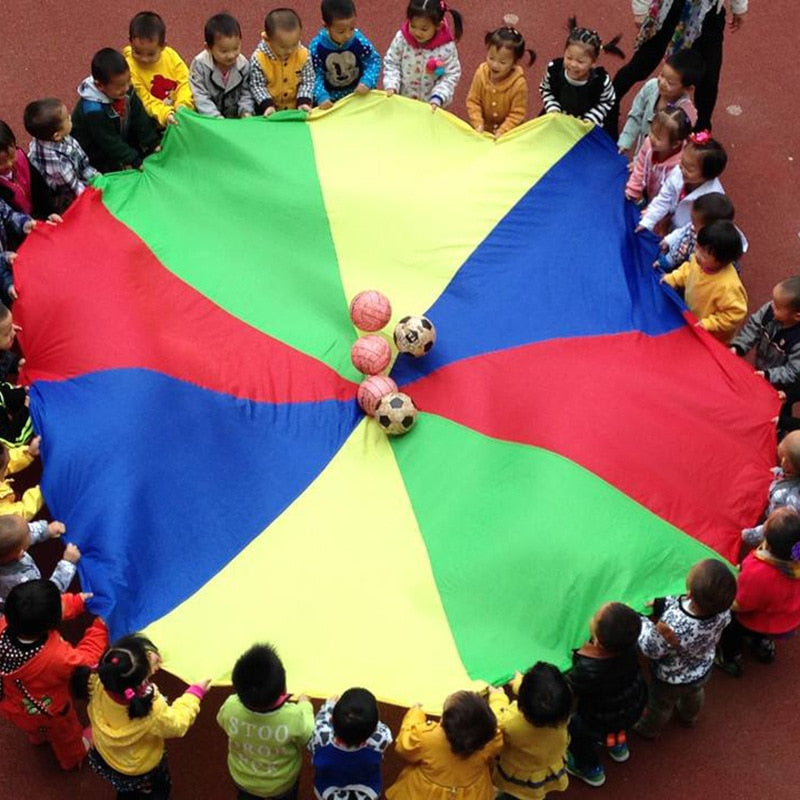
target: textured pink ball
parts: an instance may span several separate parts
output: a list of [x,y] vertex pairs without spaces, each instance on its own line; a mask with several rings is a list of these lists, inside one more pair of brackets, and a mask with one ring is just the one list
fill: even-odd
[[377,331],[384,327],[390,320],[392,311],[390,302],[385,295],[375,290],[361,291],[354,297],[350,305],[350,315],[354,324],[358,329],[366,331]]
[[360,406],[367,415],[373,415],[380,399],[386,394],[397,392],[397,385],[390,377],[382,375],[369,375],[359,386],[357,393],[357,399]]
[[363,336],[356,340],[351,349],[351,360],[356,369],[367,375],[376,375],[384,370],[388,365],[391,358],[391,347],[385,338],[374,334]]

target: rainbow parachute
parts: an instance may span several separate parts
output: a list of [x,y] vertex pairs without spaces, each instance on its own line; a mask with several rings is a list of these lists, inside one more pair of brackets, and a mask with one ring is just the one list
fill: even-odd
[[[105,176],[71,208],[63,225],[32,234],[17,263],[18,304],[35,427],[43,434],[44,496],[82,550],[81,580],[116,635],[145,627],[164,649],[168,668],[182,676],[226,679],[237,655],[255,640],[274,640],[286,662],[292,688],[326,695],[362,683],[385,699],[435,706],[448,692],[476,680],[497,681],[541,658],[565,665],[598,604],[616,598],[640,607],[648,597],[681,589],[688,565],[713,551],[734,559],[740,530],[761,512],[774,456],[775,393],[744,364],[691,324],[676,297],[659,286],[651,265],[655,243],[633,233],[635,211],[623,201],[624,164],[603,132],[564,116],[543,116],[495,142],[423,104],[375,93],[343,102],[331,112],[224,122],[186,113],[142,171]],[[396,317],[423,312],[437,325],[438,344],[426,358],[397,357],[390,374],[422,411],[411,434],[390,441],[355,404],[358,376],[348,358],[356,333],[348,317],[348,299],[369,287],[388,294]]]

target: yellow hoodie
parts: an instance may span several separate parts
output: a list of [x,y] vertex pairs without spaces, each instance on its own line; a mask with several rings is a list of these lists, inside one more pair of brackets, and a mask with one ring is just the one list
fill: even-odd
[[189,83],[189,73],[188,68],[176,51],[168,46],[163,47],[159,60],[151,64],[141,64],[133,58],[131,45],[122,50],[130,68],[132,84],[147,113],[156,120],[161,127],[166,126],[168,115],[176,111],[178,107],[183,106],[190,109],[194,108],[193,97]]
[[187,691],[170,706],[153,683],[154,699],[150,714],[143,718],[129,719],[126,705],[118,703],[108,695],[97,675],[91,674],[89,681],[89,696],[88,715],[91,723],[94,746],[109,766],[121,773],[128,775],[142,775],[155,768],[163,758],[166,738],[179,738],[184,736],[195,720],[200,708],[200,700],[198,696]]
[[[45,503],[38,485],[28,489],[23,493],[22,498],[18,500],[11,484],[11,480],[4,477],[0,481],[0,515],[20,514],[29,522],[40,511]],[[28,445],[8,449],[9,455],[9,462],[6,474],[12,474],[20,471],[26,467],[33,461],[33,457],[29,452]]]

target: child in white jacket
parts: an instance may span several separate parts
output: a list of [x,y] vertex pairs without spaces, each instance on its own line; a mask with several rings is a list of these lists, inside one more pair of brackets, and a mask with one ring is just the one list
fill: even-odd
[[[395,36],[384,59],[384,88],[389,95],[397,93],[407,97],[429,103],[434,109],[447,106],[452,102],[455,90],[461,75],[461,68],[455,43],[461,36],[463,29],[462,17],[458,11],[445,6],[437,0],[410,0],[406,12],[406,21]],[[445,19],[446,10],[450,12],[454,23],[452,32]]]

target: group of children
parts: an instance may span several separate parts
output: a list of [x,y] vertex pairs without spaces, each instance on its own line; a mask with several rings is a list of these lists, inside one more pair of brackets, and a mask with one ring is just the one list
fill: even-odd
[[[740,675],[743,643],[749,640],[758,659],[769,664],[775,657],[774,642],[800,625],[800,512],[788,505],[774,509],[763,526],[763,543],[744,560],[739,577],[722,560],[708,559],[695,564],[688,573],[685,594],[655,599],[651,619],[616,601],[602,605],[589,623],[590,638],[572,654],[572,667],[563,674],[554,664],[539,662],[511,682],[512,701],[503,688],[456,692],[445,699],[440,719],[432,721],[418,705],[408,710],[395,737],[380,717],[375,696],[364,687],[353,687],[323,702],[316,714],[307,695],[290,696],[282,662],[271,644],[255,644],[237,660],[232,673],[233,692],[220,707],[216,720],[228,738],[228,769],[239,799],[296,800],[304,749],[310,750],[316,799],[383,797],[382,758],[391,743],[406,766],[384,795],[390,800],[494,800],[532,800],[567,788],[569,774],[596,788],[606,783],[602,754],[619,763],[629,760],[628,732],[655,739],[673,716],[686,728],[696,725],[714,660],[728,673]],[[165,753],[165,740],[185,735],[197,717],[210,681],[191,685],[170,705],[152,680],[162,661],[156,645],[141,634],[128,635],[109,646],[105,624],[96,618],[77,645],[69,645],[57,634],[60,621],[81,613],[86,595],[61,595],[55,582],[34,577],[16,585],[8,594],[0,627],[0,713],[26,732],[32,743],[49,742],[62,768],[71,770],[87,758],[91,768],[117,790],[119,798],[168,798],[171,781]],[[794,432],[782,443],[782,457],[794,486],[793,503],[800,503],[800,432]],[[73,698],[85,699],[90,727],[81,727]],[[649,660],[651,676],[646,683],[642,664]]]
[[[665,283],[682,292],[699,325],[741,357],[755,349],[755,368],[783,398],[779,460],[763,525],[742,531],[744,545],[755,548],[742,561],[738,578],[723,562],[709,558],[691,568],[684,596],[656,599],[650,619],[617,601],[603,605],[589,623],[590,639],[574,653],[567,673],[541,661],[513,680],[514,701],[501,689],[454,693],[445,700],[440,721],[430,721],[419,706],[409,709],[395,738],[395,750],[408,764],[386,794],[389,800],[535,798],[566,788],[569,773],[594,787],[604,784],[603,752],[616,761],[627,761],[629,730],[652,739],[675,713],[681,725],[695,724],[714,661],[731,675],[741,675],[744,642],[766,663],[775,656],[775,642],[800,627],[800,437],[790,408],[800,396],[800,275],[783,280],[743,327],[748,300],[738,272],[747,241],[733,222],[734,208],[719,180],[728,160],[723,146],[704,131],[692,132],[696,117],[691,91],[704,69],[694,51],[680,51],[638,92],[616,145],[631,161],[625,195],[643,208],[639,228],[661,235],[661,253],[655,264]],[[23,118],[32,142],[26,156],[8,125],[0,121],[0,343],[3,374],[14,373],[13,268],[16,248],[37,223],[60,224],[62,214],[100,172],[138,167],[158,146],[164,127],[181,123],[180,107],[223,119],[329,107],[348,95],[375,90],[383,68],[383,90],[430,104],[433,110],[450,105],[462,73],[457,48],[465,23],[443,0],[409,0],[405,20],[383,58],[358,28],[353,0],[322,0],[323,27],[305,48],[299,16],[287,7],[267,13],[262,36],[249,60],[241,53],[242,29],[230,14],[216,14],[205,23],[205,47],[188,66],[166,42],[165,24],[155,12],[138,13],[129,24],[129,45],[121,52],[107,47],[95,54],[73,111],[52,97],[30,103]],[[85,760],[124,797],[166,798],[171,790],[164,740],[185,734],[199,712],[209,681],[192,686],[170,705],[151,679],[161,663],[157,647],[142,635],[129,635],[110,646],[104,623],[96,619],[74,648],[58,636],[59,622],[81,613],[87,596],[66,594],[81,553],[69,543],[49,580],[42,580],[29,546],[67,533],[62,522],[32,521],[44,504],[37,486],[17,497],[7,475],[26,467],[38,454],[23,389],[2,383],[0,394],[0,711],[35,743],[49,741],[62,768],[71,769]],[[228,768],[240,798],[296,798],[302,751],[311,750],[316,798],[378,798],[382,793],[381,760],[393,739],[369,690],[357,686],[323,703],[316,716],[308,697],[288,695],[284,669],[274,647],[257,644],[240,657],[233,670],[233,689],[216,718],[228,737]],[[510,14],[502,26],[485,34],[486,60],[476,69],[467,98],[468,119],[475,130],[499,138],[526,120],[528,96],[524,65],[536,60]],[[613,83],[597,62],[603,52],[619,55],[618,37],[607,42],[572,18],[563,56],[549,63],[540,87],[544,112],[567,113],[602,127],[615,101]],[[90,728],[81,728],[72,697],[87,699]],[[652,666],[649,682],[641,670],[645,660]]]

